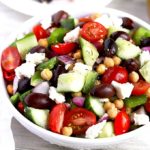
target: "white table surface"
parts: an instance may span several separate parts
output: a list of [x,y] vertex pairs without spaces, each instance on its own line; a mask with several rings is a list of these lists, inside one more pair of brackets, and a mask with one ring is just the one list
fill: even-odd
[[[66,148],[60,147],[53,145],[51,145],[47,142],[36,136],[31,133],[21,125],[14,119],[12,121],[12,129],[15,142],[16,146],[16,150],[65,150],[69,150]],[[6,38],[13,30],[17,30],[18,27],[25,21],[30,18],[30,16],[24,15],[5,6],[1,3],[0,4],[0,42]],[[150,21],[147,15],[146,5],[146,1],[144,0],[114,0],[112,4],[107,5],[110,7],[119,9],[125,11],[134,15],[150,23]],[[150,146],[149,142],[150,136],[150,131],[149,129],[149,133],[145,133],[133,141],[128,142],[127,144],[121,145],[117,147],[117,150],[150,150]],[[139,141],[141,140],[142,142]]]

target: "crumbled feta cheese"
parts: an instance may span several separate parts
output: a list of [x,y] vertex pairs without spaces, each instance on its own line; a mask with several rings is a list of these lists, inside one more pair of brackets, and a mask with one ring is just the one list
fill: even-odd
[[133,89],[134,86],[132,86],[134,85],[128,82],[126,83],[121,84],[123,83],[119,83],[115,81],[112,81],[111,85],[112,83],[112,85],[115,89],[117,93],[118,98],[122,99],[129,98]]
[[140,55],[139,60],[142,67],[146,62],[150,61],[150,52],[148,51],[142,51],[142,53]]
[[118,27],[122,25],[123,21],[122,22],[122,18],[120,18],[114,15],[110,15],[110,20],[111,20],[113,25],[115,26],[119,26]]
[[34,74],[35,72],[35,67],[36,65],[32,63],[27,62],[25,63],[24,63],[20,66],[15,69],[15,73],[18,79],[21,79],[23,77],[31,78]]
[[75,63],[75,65],[73,69],[73,71],[77,72],[81,74],[85,75],[87,72],[92,70],[92,67],[79,62],[77,63]]
[[40,21],[41,25],[44,29],[46,29],[51,26],[52,21],[50,17],[48,18],[50,19],[45,18]]
[[80,30],[80,27],[76,27],[76,28],[72,30],[65,35],[64,40],[66,42],[78,42]]
[[94,139],[97,138],[102,131],[102,130],[106,123],[106,120],[105,120],[101,122],[96,124],[97,125],[93,125],[87,129],[85,137],[90,139]]
[[100,102],[109,102],[109,98],[99,98]]
[[133,113],[133,118],[135,126],[136,125],[144,125],[148,123],[149,123],[149,116],[145,114],[141,114]]
[[51,86],[49,90],[49,98],[54,101],[58,104],[60,103],[64,103],[66,100],[65,101],[65,96],[62,94],[57,92],[56,88],[52,86]]
[[25,60],[26,58],[26,62],[29,62],[37,65],[41,63],[45,60],[45,53],[39,53],[35,52],[37,53],[29,53],[27,54]]

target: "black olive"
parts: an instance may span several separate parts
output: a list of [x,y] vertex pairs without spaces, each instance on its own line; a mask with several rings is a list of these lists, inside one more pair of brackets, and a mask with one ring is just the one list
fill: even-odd
[[129,29],[133,29],[135,25],[132,19],[131,19],[127,17],[123,17],[122,19],[123,23],[122,22],[122,27]]
[[141,39],[140,43],[140,47],[143,47],[150,46],[150,37],[146,37],[148,38]]

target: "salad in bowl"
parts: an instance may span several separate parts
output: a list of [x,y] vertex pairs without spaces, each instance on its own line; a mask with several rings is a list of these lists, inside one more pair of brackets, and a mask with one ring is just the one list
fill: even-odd
[[9,101],[9,105],[14,113],[15,117],[26,127],[31,131],[50,142],[66,146],[65,142],[72,144],[80,143],[78,147],[86,147],[85,143],[92,147],[92,143],[96,147],[102,143],[107,145],[107,141],[111,142],[116,140],[117,138],[129,135],[145,125],[149,123],[150,103],[150,29],[148,25],[140,20],[124,13],[118,17],[119,12],[111,9],[105,9],[105,11],[96,13],[89,13],[83,16],[78,17],[74,17],[65,11],[61,10],[53,14],[51,17],[39,19],[27,23],[29,27],[23,31],[17,33],[9,45],[2,51],[1,60],[1,67],[3,75],[3,79],[6,89],[3,89],[5,96],[10,97]]

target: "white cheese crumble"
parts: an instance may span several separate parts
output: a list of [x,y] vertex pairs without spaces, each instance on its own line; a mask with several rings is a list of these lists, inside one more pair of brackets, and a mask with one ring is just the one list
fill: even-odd
[[64,40],[66,42],[78,42],[80,31],[80,27],[76,27],[76,28],[72,30],[65,35]]
[[141,114],[133,113],[133,118],[135,126],[136,125],[144,125],[148,123],[149,123],[149,116],[145,114]]
[[102,102],[109,102],[109,98],[99,98],[99,101]]
[[24,63],[15,69],[15,73],[18,79],[22,79],[20,78],[24,77],[30,78],[34,75],[35,71],[35,67],[36,65],[32,63],[28,62]]
[[51,86],[49,90],[49,98],[54,101],[58,104],[60,103],[64,103],[66,100],[65,101],[65,96],[62,94],[57,92],[56,88],[52,86]]
[[117,93],[118,98],[122,99],[129,98],[134,87],[133,84],[129,83],[130,82],[124,83],[119,83],[115,81],[112,81],[111,85],[112,83],[112,85],[115,89]]
[[150,55],[149,51],[142,51],[142,53],[140,55],[139,60],[142,67],[146,62],[150,61]]
[[102,130],[106,123],[106,120],[105,120],[101,122],[96,124],[97,125],[93,125],[87,129],[85,137],[90,139],[94,139],[97,138],[102,131]]
[[41,63],[45,60],[45,53],[39,53],[35,52],[37,53],[29,53],[27,54],[25,60],[26,58],[26,62],[29,62],[37,65]]
[[73,69],[74,72],[77,72],[81,74],[86,75],[86,74],[88,71],[92,71],[92,67],[79,62],[77,63],[75,63],[75,65]]
[[45,18],[40,21],[41,25],[43,29],[46,29],[51,26],[52,21],[50,17],[48,18],[50,19]]

